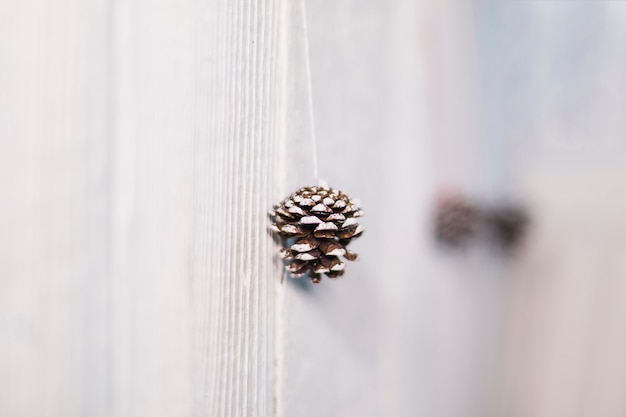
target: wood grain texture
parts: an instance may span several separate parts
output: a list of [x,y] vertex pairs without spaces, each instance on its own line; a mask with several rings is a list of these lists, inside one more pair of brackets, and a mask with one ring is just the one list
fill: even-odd
[[275,244],[267,232],[267,210],[278,197],[284,173],[285,113],[285,33],[282,3],[270,1],[93,1],[83,1],[0,3],[0,151],[1,165],[0,192],[0,415],[15,416],[186,416],[268,416],[276,413],[276,294],[282,274]]
[[[624,5],[556,2],[510,2],[495,6],[402,0],[126,0],[0,0],[0,417],[9,416],[220,416],[270,416],[611,417],[624,415],[623,389],[626,384],[623,237],[623,145],[616,132],[624,132],[624,67]],[[341,279],[312,286],[301,280],[284,281],[278,246],[268,235],[267,209],[298,187],[315,181],[314,136],[317,140],[320,176],[363,202],[366,232],[352,247],[362,255]],[[515,191],[513,164],[520,170],[539,227],[518,259],[505,261],[484,245],[461,253],[441,252],[430,240],[430,212],[441,171],[469,193],[490,199]],[[449,141],[447,167],[436,160],[438,139]],[[608,160],[616,168],[596,176],[580,167],[605,165]],[[434,75],[428,75],[430,58],[440,59]],[[513,141],[530,138],[520,154]],[[565,72],[561,62],[585,63]],[[562,176],[547,174],[560,163]],[[601,142],[584,141],[596,131]],[[429,55],[423,50],[434,39]]]
[[276,246],[268,234],[267,211],[280,196],[285,118],[283,114],[284,74],[281,61],[284,52],[281,3],[273,1],[214,2],[195,12],[199,21],[194,68],[196,72],[194,139],[195,214],[192,261],[192,303],[194,310],[194,383],[196,387],[194,399],[195,415],[218,416],[275,416],[277,376],[275,372],[276,294],[282,273]]
[[0,2],[0,234],[0,414],[10,416],[38,416],[105,415],[107,408],[107,263],[107,192],[108,88],[107,69],[108,8],[105,2],[60,1],[53,4],[41,1]]
[[155,1],[111,2],[110,69],[111,85],[109,159],[109,281],[108,344],[109,416],[191,415],[193,394],[192,371],[194,365],[191,354],[193,342],[192,269],[190,252],[194,230],[193,131],[193,35],[192,2]]

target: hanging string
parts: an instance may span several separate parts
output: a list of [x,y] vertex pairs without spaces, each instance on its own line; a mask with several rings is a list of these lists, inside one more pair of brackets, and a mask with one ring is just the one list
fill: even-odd
[[308,92],[308,104],[311,129],[311,153],[312,151],[313,178],[316,183],[319,181],[318,174],[318,168],[317,147],[315,123],[313,107],[311,72],[309,49],[309,35],[307,23],[306,5],[305,0],[301,0],[302,20],[304,36],[304,47],[306,79]]

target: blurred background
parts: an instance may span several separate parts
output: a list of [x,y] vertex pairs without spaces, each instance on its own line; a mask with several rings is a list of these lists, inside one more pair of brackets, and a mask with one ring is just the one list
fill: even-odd
[[[0,416],[262,416],[619,417],[626,413],[626,57],[626,2],[613,1],[221,0],[29,0],[0,2]],[[351,246],[361,255],[341,279],[313,285],[287,278],[268,228],[267,210],[294,190],[319,178],[361,200],[367,232]]]

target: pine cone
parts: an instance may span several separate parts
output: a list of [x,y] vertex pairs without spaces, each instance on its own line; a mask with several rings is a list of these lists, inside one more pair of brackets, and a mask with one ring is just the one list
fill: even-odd
[[492,228],[495,236],[501,245],[505,248],[509,249],[517,246],[524,236],[528,227],[529,221],[526,211],[521,207],[511,205],[495,208],[488,213],[488,218],[489,224]]
[[434,231],[436,236],[439,241],[450,246],[458,247],[466,245],[476,234],[481,218],[479,210],[473,205],[462,197],[449,197],[440,201],[436,209],[434,223]]
[[270,214],[273,221],[272,230],[284,238],[285,249],[280,254],[289,262],[286,267],[293,277],[300,277],[308,272],[312,282],[319,283],[321,279],[321,274],[325,274],[330,278],[335,278],[344,274],[345,265],[339,257],[352,261],[359,256],[345,248],[352,240],[362,234],[364,227],[358,223],[358,218],[364,214],[356,202],[339,190],[318,186],[301,188],[276,206]]

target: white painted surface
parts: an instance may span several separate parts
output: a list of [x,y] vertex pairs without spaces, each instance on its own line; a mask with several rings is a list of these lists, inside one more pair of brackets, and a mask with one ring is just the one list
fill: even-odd
[[164,1],[152,2],[0,2],[0,155],[2,171],[0,182],[0,416],[176,416],[192,415],[207,416],[274,415],[275,406],[275,294],[281,278],[276,246],[267,233],[267,210],[279,196],[284,131],[283,98],[285,76],[280,57],[283,40],[282,5],[276,2]]
[[[28,2],[0,1],[0,416],[345,416],[522,417],[621,416],[624,412],[624,285],[621,159],[624,103],[624,8],[617,3],[511,2],[497,6],[465,3],[362,0],[307,2],[306,14],[301,1],[203,0]],[[352,246],[361,256],[342,279],[313,287],[298,281],[283,282],[276,246],[267,233],[267,209],[298,186],[314,181],[313,136],[317,136],[319,176],[363,201],[367,233]],[[431,244],[429,218],[435,193],[448,186],[490,201],[520,195],[530,204],[536,224],[528,242],[516,258],[502,258],[484,244],[462,253],[441,252]]]

